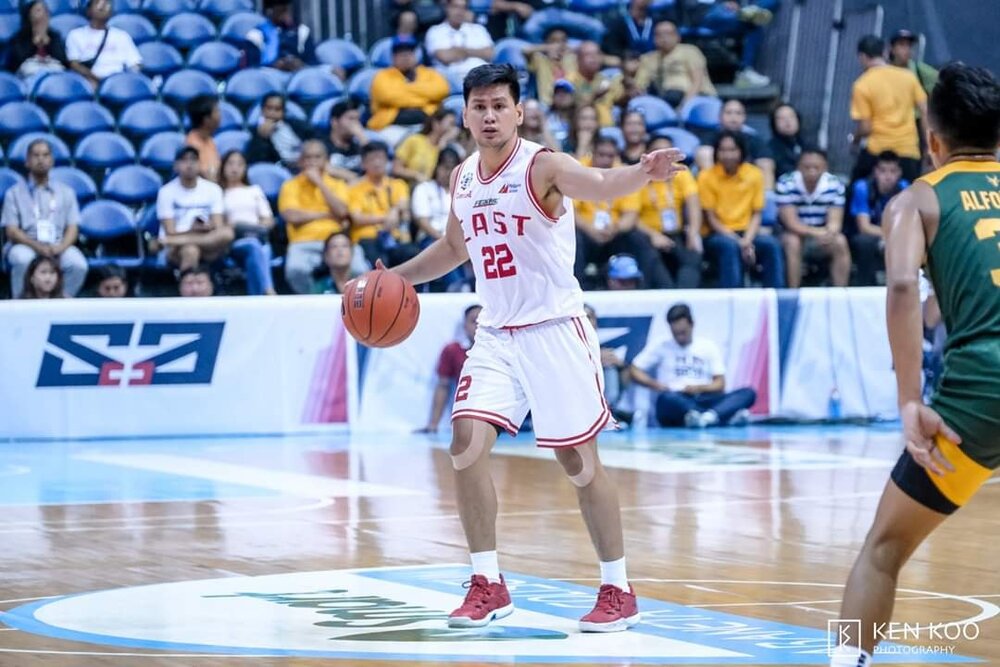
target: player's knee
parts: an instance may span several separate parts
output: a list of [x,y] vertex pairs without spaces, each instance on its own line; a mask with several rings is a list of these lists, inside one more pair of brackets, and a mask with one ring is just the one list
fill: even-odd
[[475,432],[475,424],[463,419],[459,419],[454,422],[453,429],[453,436],[450,448],[450,454],[454,469],[460,471],[470,467],[477,462],[485,449],[485,443],[482,438],[477,438]]
[[587,487],[593,480],[596,474],[598,462],[593,446],[587,445],[556,450],[556,458],[563,468],[571,482],[579,488]]
[[895,577],[905,563],[911,550],[904,540],[897,535],[873,531],[868,538],[866,546],[870,563],[879,572]]

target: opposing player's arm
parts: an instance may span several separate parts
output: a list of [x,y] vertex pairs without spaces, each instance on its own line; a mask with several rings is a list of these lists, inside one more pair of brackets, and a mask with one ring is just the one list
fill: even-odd
[[583,166],[573,157],[564,153],[541,153],[535,158],[531,187],[544,200],[553,188],[560,193],[573,199],[595,201],[614,199],[634,192],[644,186],[651,180],[666,180],[682,169],[683,154],[675,148],[657,150],[643,156],[639,164],[608,169],[601,169]]

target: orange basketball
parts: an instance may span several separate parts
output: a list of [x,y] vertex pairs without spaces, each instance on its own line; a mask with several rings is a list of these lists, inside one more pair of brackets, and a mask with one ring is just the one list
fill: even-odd
[[384,270],[377,270],[366,273],[346,284],[342,299],[342,315],[345,327],[356,340],[370,347],[382,348],[397,345],[406,339],[413,331],[419,318],[420,307],[416,293],[411,283],[396,273]]

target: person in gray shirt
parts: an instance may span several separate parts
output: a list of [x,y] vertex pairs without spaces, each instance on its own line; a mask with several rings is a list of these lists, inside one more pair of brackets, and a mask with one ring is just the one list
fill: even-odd
[[66,295],[74,296],[79,292],[86,278],[88,267],[87,261],[80,249],[75,246],[80,218],[79,206],[74,191],[67,186],[50,180],[49,176],[54,162],[51,147],[45,139],[39,139],[28,145],[27,156],[28,180],[9,189],[4,196],[1,221],[7,236],[6,258],[11,268],[12,291],[16,296],[22,292],[26,268],[37,255],[47,256],[57,260],[64,275]]

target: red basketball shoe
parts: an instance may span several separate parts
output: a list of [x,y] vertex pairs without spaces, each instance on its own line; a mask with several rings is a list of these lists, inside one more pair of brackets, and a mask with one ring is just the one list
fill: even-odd
[[600,587],[595,608],[581,619],[579,625],[581,632],[614,632],[623,631],[637,624],[640,620],[640,614],[637,607],[636,597],[630,584],[628,592],[610,584],[605,584]]
[[474,574],[467,584],[468,590],[463,604],[449,615],[448,622],[448,627],[480,627],[485,626],[494,620],[504,618],[513,612],[514,606],[502,575],[500,583],[491,583],[485,576]]

